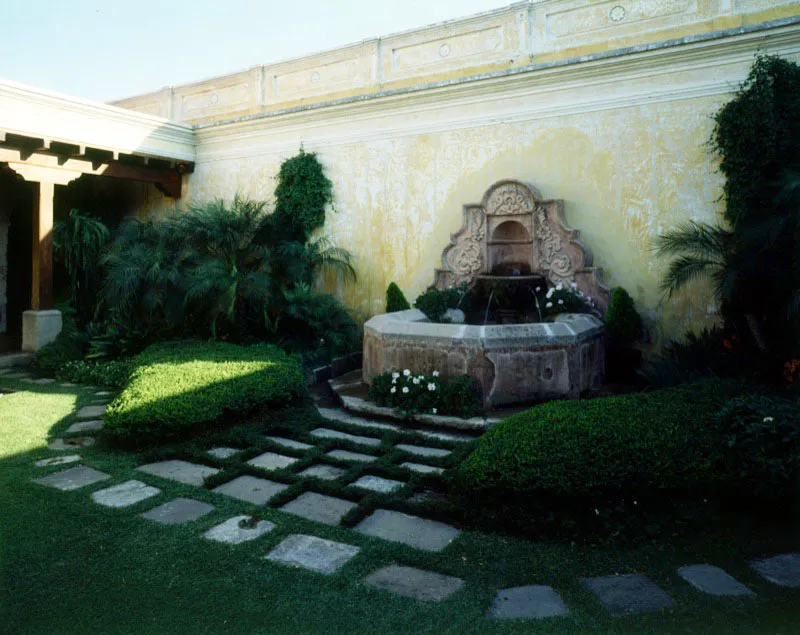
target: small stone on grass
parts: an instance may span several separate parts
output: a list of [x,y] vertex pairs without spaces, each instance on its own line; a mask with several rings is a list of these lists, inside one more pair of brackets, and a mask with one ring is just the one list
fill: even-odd
[[418,600],[438,602],[444,600],[461,588],[464,583],[462,579],[403,566],[392,565],[375,571],[365,578],[364,582],[370,586],[388,591],[397,595],[413,598]]
[[232,544],[238,544],[255,539],[271,531],[275,528],[275,524],[266,520],[259,520],[251,526],[247,526],[251,523],[242,523],[242,521],[250,521],[252,517],[245,515],[241,515],[228,519],[223,523],[212,528],[203,534],[204,538],[214,541]]
[[751,561],[750,566],[761,576],[767,580],[779,586],[793,588],[800,588],[800,553],[786,553],[767,558]]
[[266,452],[248,461],[247,464],[256,467],[268,470],[275,470],[285,468],[300,460],[295,457],[291,457],[271,452]]
[[323,539],[315,536],[297,534],[293,534],[284,539],[265,559],[295,567],[308,569],[319,573],[330,574],[334,573],[356,555],[360,549],[355,546]]
[[539,619],[566,615],[568,611],[557,591],[548,586],[538,585],[532,585],[503,589],[499,591],[488,612],[487,617],[498,619]]
[[99,420],[91,420],[74,423],[67,428],[66,433],[74,433],[91,431],[100,430],[103,426],[103,421]]
[[381,444],[381,440],[376,438],[354,435],[338,431],[325,428],[318,428],[311,431],[309,435],[319,438],[341,440],[351,442],[357,444],[371,446],[378,446]]
[[406,484],[404,482],[393,480],[371,475],[366,475],[361,477],[349,486],[355,487],[381,493],[391,493],[400,489]]
[[76,414],[77,418],[95,418],[100,417],[104,415],[107,407],[106,405],[87,405],[78,410]]
[[346,470],[326,464],[316,464],[307,468],[299,473],[299,476],[306,477],[316,478],[324,480],[334,480],[347,472]]
[[242,450],[234,448],[226,447],[214,447],[207,452],[209,455],[221,460],[227,459],[241,452]]
[[73,450],[79,447],[89,447],[95,443],[95,439],[92,437],[71,437],[66,439],[60,438],[56,438],[48,444],[48,448],[55,451],[64,451]]
[[117,508],[130,506],[159,494],[161,490],[155,487],[150,486],[138,480],[130,480],[118,485],[92,493],[92,499],[97,503],[104,506]]
[[209,513],[215,508],[212,505],[192,499],[181,498],[177,498],[140,515],[143,517],[152,520],[162,524],[180,524],[196,520]]
[[584,583],[589,589],[611,613],[616,615],[640,613],[668,608],[674,605],[673,599],[647,577],[641,574],[626,574],[624,575],[614,575],[583,579]]
[[266,438],[271,441],[277,444],[287,448],[301,450],[306,450],[310,449],[314,447],[313,445],[286,438],[274,436],[267,436]]
[[751,590],[720,568],[707,564],[686,565],[678,569],[678,574],[696,589],[714,596],[743,596],[754,595]]
[[399,466],[418,473],[425,474],[440,474],[444,472],[444,468],[436,467],[417,463],[409,462],[404,462]]
[[444,457],[450,455],[452,451],[439,448],[433,448],[408,444],[400,444],[394,447],[400,450],[414,455],[430,457]]
[[337,525],[350,510],[356,507],[356,503],[312,492],[305,492],[279,509],[284,512],[329,525]]
[[214,492],[226,495],[239,500],[259,505],[266,504],[268,500],[280,492],[286,489],[288,485],[267,480],[247,475],[243,475],[213,489]]
[[106,396],[110,396],[114,394],[113,392],[104,390],[102,390],[94,393],[95,396],[100,396],[98,397]]
[[211,467],[192,463],[180,460],[167,460],[140,466],[136,469],[146,473],[185,484],[200,487],[202,486],[206,477],[216,474],[221,470]]
[[81,466],[57,472],[40,478],[34,479],[35,482],[64,491],[69,491],[74,490],[111,478],[109,474],[94,469],[89,467]]
[[446,524],[394,511],[378,509],[371,515],[360,522],[354,529],[360,533],[396,542],[427,551],[441,551],[451,543],[459,534],[458,530]]
[[358,462],[371,462],[377,460],[376,456],[337,449],[329,452],[325,455],[331,458],[345,461]]
[[36,461],[35,464],[38,467],[46,467],[77,462],[81,460],[81,456],[76,454],[74,455],[65,455],[43,459]]

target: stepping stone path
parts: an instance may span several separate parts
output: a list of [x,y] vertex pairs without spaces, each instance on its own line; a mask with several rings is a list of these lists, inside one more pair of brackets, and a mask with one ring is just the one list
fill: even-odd
[[404,462],[399,466],[421,474],[440,474],[444,472],[444,468],[437,467],[421,464],[410,462]]
[[242,501],[252,503],[258,505],[264,505],[271,498],[288,487],[288,485],[254,477],[247,475],[239,477],[212,490],[213,492],[223,494]]
[[678,570],[678,574],[691,585],[702,592],[717,596],[744,596],[755,595],[752,591],[720,568],[706,564],[697,564],[682,567]]
[[275,443],[284,447],[299,450],[308,450],[314,447],[313,445],[286,438],[273,436],[267,436],[266,438],[271,441]]
[[251,466],[268,470],[273,470],[285,468],[300,460],[297,458],[278,454],[271,452],[266,452],[248,461],[247,464]]
[[382,589],[401,596],[413,598],[418,600],[438,602],[444,600],[460,589],[464,584],[463,580],[457,578],[404,566],[392,565],[373,572],[364,579],[365,584],[372,587]]
[[437,552],[442,550],[450,544],[459,534],[458,530],[446,524],[405,514],[400,512],[379,509],[359,523],[354,530],[366,535],[400,543],[423,550]]
[[378,446],[381,444],[381,440],[376,438],[353,435],[335,430],[324,428],[318,428],[311,431],[309,435],[319,438],[341,440],[351,442],[357,444],[371,446]]
[[137,470],[166,479],[176,481],[185,484],[199,487],[203,486],[204,480],[206,477],[219,473],[219,469],[180,460],[168,460],[139,466]]
[[444,457],[451,454],[451,450],[447,450],[438,448],[432,448],[408,444],[399,444],[394,446],[401,451],[420,456],[429,457]]
[[48,444],[48,448],[55,451],[62,451],[73,450],[79,447],[88,447],[95,444],[95,439],[92,437],[71,437],[66,439],[59,438],[55,439]]
[[355,487],[381,493],[390,493],[398,490],[405,486],[404,482],[393,480],[371,475],[366,475],[361,477],[349,486]]
[[345,461],[360,462],[371,462],[377,460],[376,456],[342,450],[336,449],[338,450],[333,450],[327,453],[326,456],[336,459]]
[[243,451],[235,448],[225,447],[216,447],[211,449],[206,453],[211,456],[222,460],[227,459]]
[[57,465],[67,464],[77,462],[81,460],[81,455],[63,455],[55,457],[49,458],[36,461],[35,464],[38,467],[47,467]]
[[359,547],[302,534],[293,534],[284,539],[276,548],[264,558],[268,560],[325,574],[331,574],[335,572],[350,560],[360,551]]
[[103,421],[99,420],[91,420],[74,423],[66,429],[66,433],[75,433],[100,430],[103,426]]
[[312,492],[306,492],[280,508],[281,511],[302,517],[306,519],[330,525],[338,525],[343,517],[353,508],[358,507],[356,503]]
[[641,574],[614,575],[583,579],[584,583],[588,588],[612,614],[619,615],[640,613],[668,608],[674,605],[673,599],[647,577]]
[[326,419],[368,429],[376,429],[390,431],[399,431],[403,427],[391,423],[375,421],[352,415],[343,410],[319,407],[317,411]]
[[750,566],[761,576],[767,580],[775,584],[783,587],[800,588],[800,553],[786,553],[767,558],[751,561]]
[[214,510],[212,505],[192,499],[182,498],[177,498],[140,515],[143,517],[155,521],[162,524],[181,524],[199,519]]
[[326,464],[316,464],[307,468],[299,473],[299,476],[316,478],[324,480],[334,480],[346,473],[346,470]]
[[95,396],[103,397],[104,396],[112,396],[114,393],[110,391],[101,390],[94,393]]
[[415,430],[413,431],[427,438],[431,438],[445,441],[462,443],[475,440],[477,437],[463,433],[438,431]]
[[271,531],[275,528],[275,524],[265,520],[258,520],[254,525],[247,522],[252,520],[252,516],[240,515],[229,519],[204,533],[203,537],[209,540],[230,544],[239,544],[253,540]]
[[109,488],[96,491],[92,494],[92,499],[97,503],[104,506],[118,508],[130,506],[157,495],[161,493],[160,489],[148,485],[138,480],[130,480]]
[[488,611],[487,617],[498,619],[540,619],[567,615],[568,611],[563,601],[557,592],[549,586],[533,585],[509,588],[500,590]]
[[107,405],[87,405],[78,410],[76,414],[76,418],[95,418],[100,417],[104,415],[107,408]]
[[18,372],[13,373],[8,373],[4,375],[4,379],[28,379],[32,377],[28,373]]
[[46,385],[50,384],[55,383],[56,380],[51,378],[42,378],[38,379],[26,378],[22,381],[39,385]]
[[78,489],[111,478],[111,475],[97,470],[90,467],[80,466],[57,472],[35,479],[34,482],[64,491],[69,491]]

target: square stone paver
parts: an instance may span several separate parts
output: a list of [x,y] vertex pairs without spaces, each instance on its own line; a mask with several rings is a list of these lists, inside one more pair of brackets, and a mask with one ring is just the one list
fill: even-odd
[[800,588],[800,553],[786,553],[767,558],[751,561],[750,566],[760,575],[767,580],[780,586],[794,588]]
[[306,492],[283,506],[279,510],[328,525],[337,525],[350,510],[356,507],[356,503],[312,492]]
[[355,546],[323,539],[315,536],[296,534],[292,534],[282,541],[265,559],[295,567],[303,568],[326,574],[334,573],[356,555],[360,549]]
[[31,384],[32,383],[40,385],[48,385],[54,383],[55,383],[56,380],[52,378],[41,378],[37,379],[31,380]]
[[274,443],[275,443],[284,447],[299,450],[307,450],[313,448],[314,446],[310,444],[305,443],[291,439],[281,437],[273,436],[267,436],[266,438]]
[[92,499],[97,503],[104,506],[117,508],[130,506],[159,494],[161,490],[155,487],[150,486],[138,480],[130,480],[109,488],[96,491],[92,493]]
[[404,462],[399,466],[421,474],[440,474],[444,472],[444,468],[436,467],[417,463],[409,462]]
[[91,420],[87,421],[83,421],[75,423],[71,425],[67,428],[66,433],[74,433],[91,431],[100,430],[103,426],[103,421],[99,420]]
[[678,569],[678,574],[691,585],[701,591],[716,596],[740,596],[755,595],[751,590],[720,568],[707,564],[686,565]]
[[433,448],[408,444],[399,444],[394,447],[405,452],[420,456],[433,457],[444,457],[450,455],[452,451],[439,448]]
[[300,460],[295,457],[291,457],[271,452],[266,452],[248,461],[247,464],[256,467],[269,470],[273,470],[285,468]]
[[405,485],[405,482],[393,480],[371,475],[366,475],[361,477],[349,486],[381,493],[391,493],[400,489]]
[[32,377],[28,373],[20,372],[15,372],[11,373],[7,373],[3,378],[10,379],[29,379]]
[[427,438],[431,438],[451,442],[462,443],[472,441],[476,439],[476,436],[464,433],[440,431],[415,430],[416,433]]
[[222,460],[227,459],[241,452],[242,450],[234,448],[226,447],[215,447],[207,451],[209,455]]
[[87,405],[78,410],[76,414],[77,418],[95,418],[103,416],[106,410],[107,406],[105,405]]
[[68,491],[78,489],[111,478],[109,474],[84,466],[80,466],[53,473],[33,480],[35,482],[61,490]]
[[71,437],[66,439],[60,438],[56,438],[48,444],[48,448],[55,451],[61,451],[74,450],[79,447],[89,447],[95,443],[95,439],[92,437]]
[[640,613],[672,607],[674,603],[673,599],[647,577],[641,574],[626,574],[624,575],[614,575],[583,579],[584,583],[589,589],[611,613],[616,615]]
[[73,463],[81,460],[81,456],[76,454],[74,455],[65,455],[43,459],[36,461],[35,464],[38,467],[45,467]]
[[247,515],[240,515],[229,519],[204,533],[203,537],[209,540],[231,544],[238,544],[253,540],[271,531],[275,528],[275,524],[266,520],[259,520],[252,526],[243,526],[239,523],[252,519]]
[[318,407],[318,411],[324,418],[358,427],[369,429],[369,428],[388,431],[397,431],[401,429],[401,426],[394,424],[385,422],[381,422],[356,416],[339,409],[335,409]]
[[360,533],[367,535],[405,544],[409,546],[428,551],[441,551],[461,533],[457,529],[442,523],[405,514],[400,512],[378,509],[371,515],[360,522],[354,529]]
[[247,475],[243,475],[229,482],[219,486],[212,490],[212,491],[226,495],[239,500],[252,503],[258,505],[266,504],[269,499],[280,492],[286,489],[288,485],[267,480]]
[[195,464],[181,460],[167,460],[140,466],[136,469],[143,472],[185,484],[201,487],[206,477],[216,474],[221,470],[203,465]]
[[95,392],[94,395],[99,397],[110,396],[114,394],[113,392],[104,390],[102,390]]
[[398,595],[424,601],[442,601],[463,587],[464,581],[457,578],[404,566],[392,565],[375,571],[363,580],[367,585],[388,591]]
[[377,460],[376,456],[337,449],[331,451],[326,454],[328,457],[340,460],[354,462],[371,462]]
[[318,428],[311,431],[310,435],[318,438],[329,439],[342,440],[362,445],[373,446],[378,446],[381,444],[381,440],[376,438],[354,435],[326,428]]
[[487,613],[488,617],[498,619],[539,619],[566,615],[568,611],[563,601],[557,592],[549,586],[536,585],[503,589],[499,591]]
[[177,498],[140,515],[143,517],[164,524],[180,524],[196,520],[211,512],[214,508],[212,505],[192,499],[181,498]]
[[347,470],[326,464],[315,464],[300,472],[299,475],[305,477],[311,477],[326,480],[334,480],[347,472]]

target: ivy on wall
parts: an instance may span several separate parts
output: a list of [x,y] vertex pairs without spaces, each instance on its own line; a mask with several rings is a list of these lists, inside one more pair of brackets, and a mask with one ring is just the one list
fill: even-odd
[[332,185],[315,153],[307,153],[301,149],[297,155],[283,162],[278,175],[278,184],[275,191],[276,204],[274,213],[276,223],[288,239],[305,243],[316,228],[323,227],[325,220],[325,209],[332,199]]

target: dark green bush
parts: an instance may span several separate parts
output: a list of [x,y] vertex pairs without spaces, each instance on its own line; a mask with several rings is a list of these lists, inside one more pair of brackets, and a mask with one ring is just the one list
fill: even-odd
[[391,282],[387,288],[386,295],[386,313],[401,311],[410,309],[411,307],[402,291],[396,283]]
[[708,423],[720,406],[737,389],[731,384],[706,382],[690,386],[590,400],[549,402],[513,416],[494,426],[479,440],[475,449],[459,468],[459,482],[466,492],[515,496],[521,494],[587,495],[593,492],[626,489],[630,491],[677,488],[710,481],[716,477],[723,451],[720,435]]
[[101,362],[96,362],[80,360],[67,362],[61,366],[56,374],[57,378],[62,381],[80,384],[86,384],[114,388],[120,388],[125,385],[132,369],[132,361],[127,359]]
[[62,315],[63,324],[62,330],[54,341],[44,346],[36,352],[34,363],[35,370],[43,375],[54,376],[66,363],[82,359],[88,342],[86,337],[77,327],[72,314],[69,310],[63,310]]
[[423,312],[426,316],[432,322],[440,323],[444,321],[444,314],[449,309],[454,309],[458,308],[464,311],[468,310],[469,302],[469,292],[465,283],[460,286],[448,288],[444,290],[440,290],[434,287],[430,287],[417,298],[413,306]]
[[275,226],[280,228],[287,240],[295,240],[305,243],[315,229],[323,226],[325,221],[325,208],[332,200],[332,185],[315,153],[306,153],[301,149],[298,154],[282,163],[278,176],[278,183],[275,191],[276,203],[273,219]]
[[259,407],[284,405],[305,394],[305,382],[299,360],[273,346],[257,345],[246,347],[223,343],[175,342],[150,346],[133,360],[133,371],[125,389],[109,406],[106,416],[106,432],[112,439],[137,445],[177,439],[201,427],[219,423],[224,416],[241,417]]
[[635,308],[633,300],[626,290],[621,287],[615,287],[611,293],[610,301],[605,313],[604,320],[607,335],[612,342],[619,345],[630,345],[641,337],[642,330],[642,323],[641,318]]

